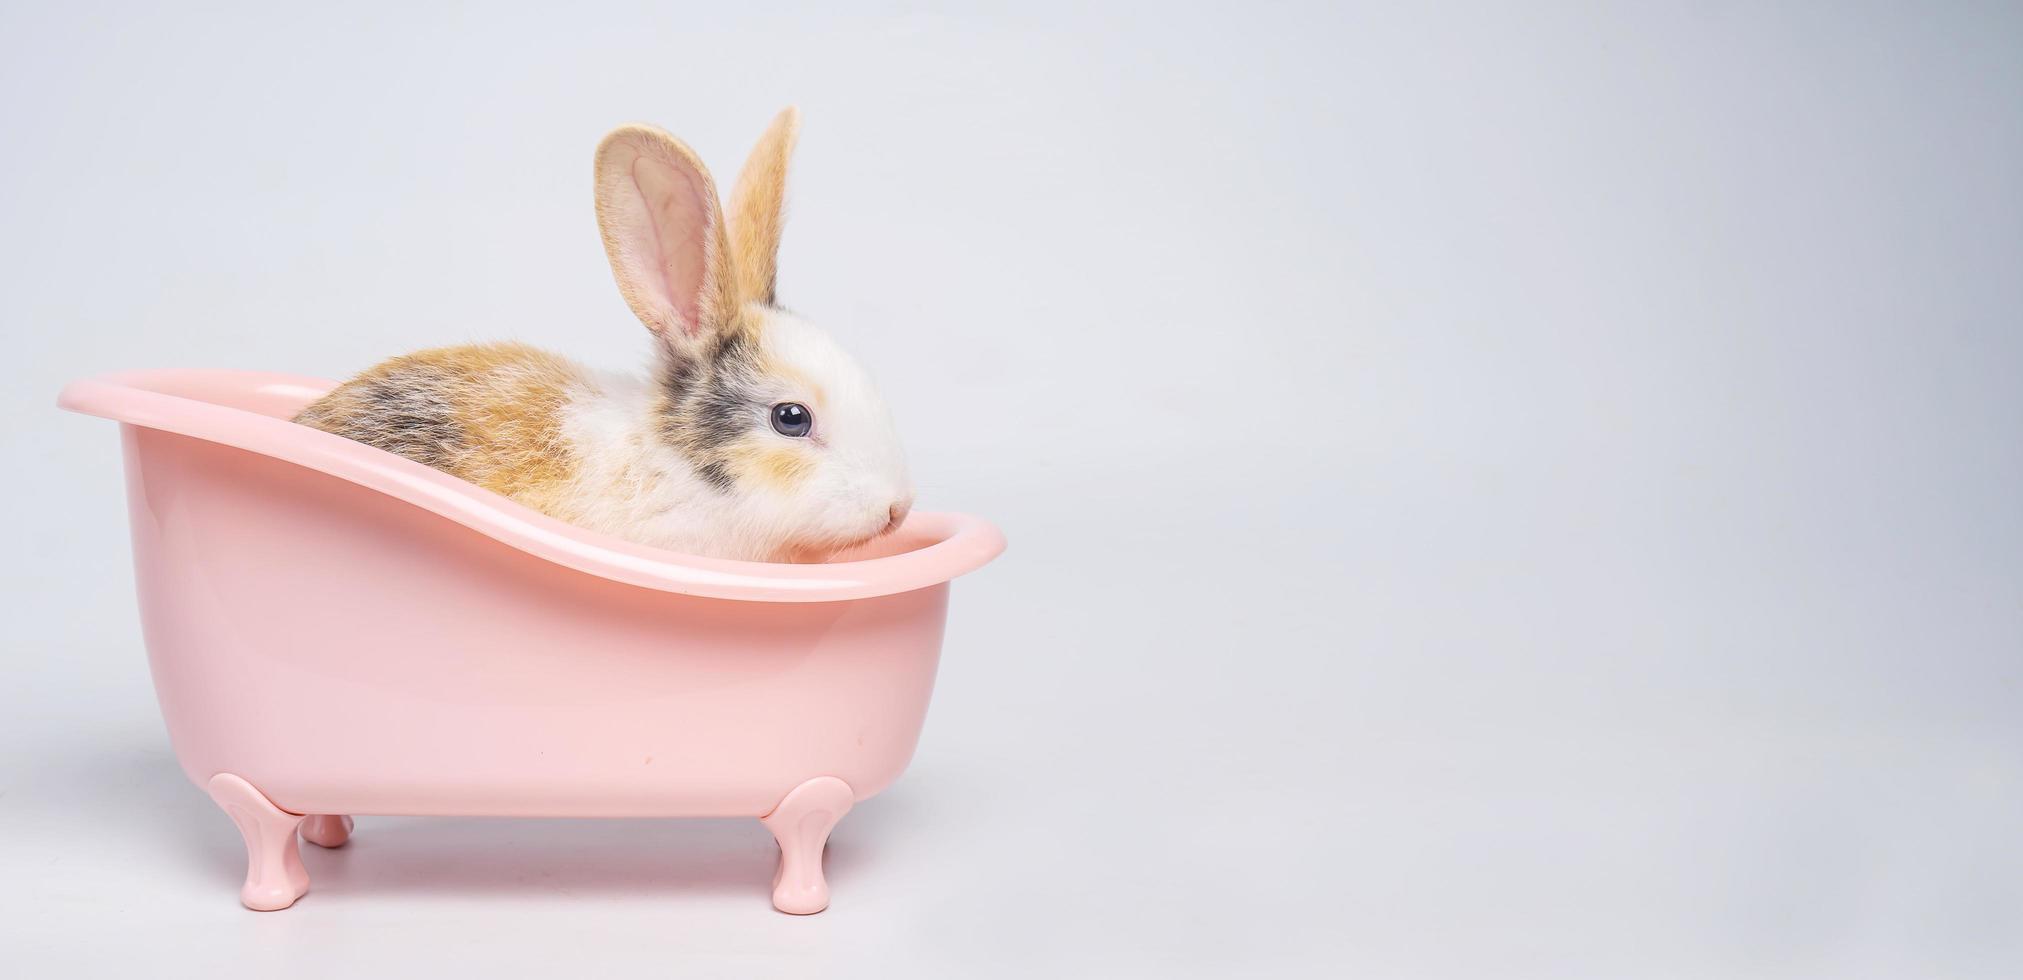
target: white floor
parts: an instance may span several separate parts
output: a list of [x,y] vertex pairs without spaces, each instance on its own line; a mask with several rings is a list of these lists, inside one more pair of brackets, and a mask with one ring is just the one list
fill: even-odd
[[[787,976],[1667,975],[2001,976],[2023,961],[2022,765],[2011,719],[1936,717],[1848,687],[1811,695],[1738,662],[1686,680],[1630,649],[1553,653],[1555,630],[1595,635],[1595,624],[1537,622],[1447,650],[1390,632],[1421,629],[1362,593],[1325,598],[1300,576],[1235,578],[1189,592],[1182,548],[1149,551],[1137,591],[1047,553],[1047,531],[1033,527],[1004,562],[959,587],[945,668],[918,760],[894,790],[857,808],[837,831],[828,864],[835,904],[819,917],[784,917],[767,905],[773,845],[756,821],[606,822],[365,818],[345,850],[304,849],[314,888],[294,909],[261,915],[236,905],[242,853],[233,827],[176,769],[154,717],[138,645],[63,652],[99,665],[85,680],[15,700],[0,845],[9,956],[82,975],[409,974],[419,969],[500,976],[640,974]],[[1119,621],[1050,603],[1105,587]]]

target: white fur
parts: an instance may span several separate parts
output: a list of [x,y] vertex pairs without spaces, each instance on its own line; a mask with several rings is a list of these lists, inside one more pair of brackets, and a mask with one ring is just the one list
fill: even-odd
[[[828,537],[836,547],[858,542],[885,530],[891,507],[910,508],[912,495],[901,444],[888,409],[867,373],[824,332],[796,315],[767,309],[760,342],[769,360],[808,378],[821,392],[799,391],[786,384],[770,396],[771,402],[798,401],[814,406],[815,420],[811,438],[820,460],[812,475],[791,494],[760,494],[750,505],[755,509],[749,516],[773,527],[794,527],[806,538]],[[786,441],[768,428],[765,436]]]
[[806,378],[818,390],[797,390],[787,373],[764,379],[763,407],[754,411],[753,430],[762,438],[799,442],[773,432],[762,410],[777,402],[796,401],[809,405],[816,419],[809,438],[817,461],[811,473],[790,491],[740,483],[726,492],[699,477],[690,462],[657,432],[657,389],[640,377],[615,374],[589,375],[570,391],[561,429],[576,462],[576,477],[569,493],[571,522],[640,542],[692,553],[751,560],[814,560],[887,531],[893,507],[910,508],[911,494],[905,462],[891,417],[868,375],[821,330],[790,314],[766,309],[759,340],[768,360]]

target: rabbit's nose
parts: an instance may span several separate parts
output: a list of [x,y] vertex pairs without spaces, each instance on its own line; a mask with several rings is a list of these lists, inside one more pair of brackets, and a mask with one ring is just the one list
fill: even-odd
[[894,502],[889,508],[889,521],[885,529],[888,532],[898,528],[902,523],[910,511],[911,500]]

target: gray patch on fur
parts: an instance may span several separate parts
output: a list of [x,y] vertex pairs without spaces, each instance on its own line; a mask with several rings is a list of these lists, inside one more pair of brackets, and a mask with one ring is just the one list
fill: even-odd
[[451,379],[427,369],[411,368],[353,382],[359,410],[341,414],[316,411],[325,404],[318,402],[297,421],[454,474],[453,463],[467,447],[464,431],[456,418],[446,391]]
[[659,432],[693,463],[696,473],[719,491],[727,492],[735,487],[735,480],[726,467],[726,449],[763,420],[756,384],[758,373],[756,348],[743,335],[733,335],[698,358],[685,358],[671,353],[663,364],[662,384],[668,398],[659,421]]

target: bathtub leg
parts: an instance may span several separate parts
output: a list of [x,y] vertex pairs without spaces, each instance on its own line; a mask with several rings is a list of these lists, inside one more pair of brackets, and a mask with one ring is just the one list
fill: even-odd
[[346,815],[310,815],[304,818],[300,828],[302,839],[324,848],[339,848],[347,843],[354,825],[353,819]]
[[309,880],[299,856],[296,831],[304,816],[279,809],[247,781],[228,772],[214,775],[207,786],[210,795],[238,826],[249,854],[247,876],[241,892],[242,903],[251,910],[270,911],[288,908],[308,890]]
[[829,893],[822,867],[822,858],[830,831],[855,802],[853,792],[847,783],[831,775],[810,779],[793,789],[770,814],[760,818],[776,838],[782,853],[774,880],[773,903],[782,912],[805,915],[822,911],[828,905]]

